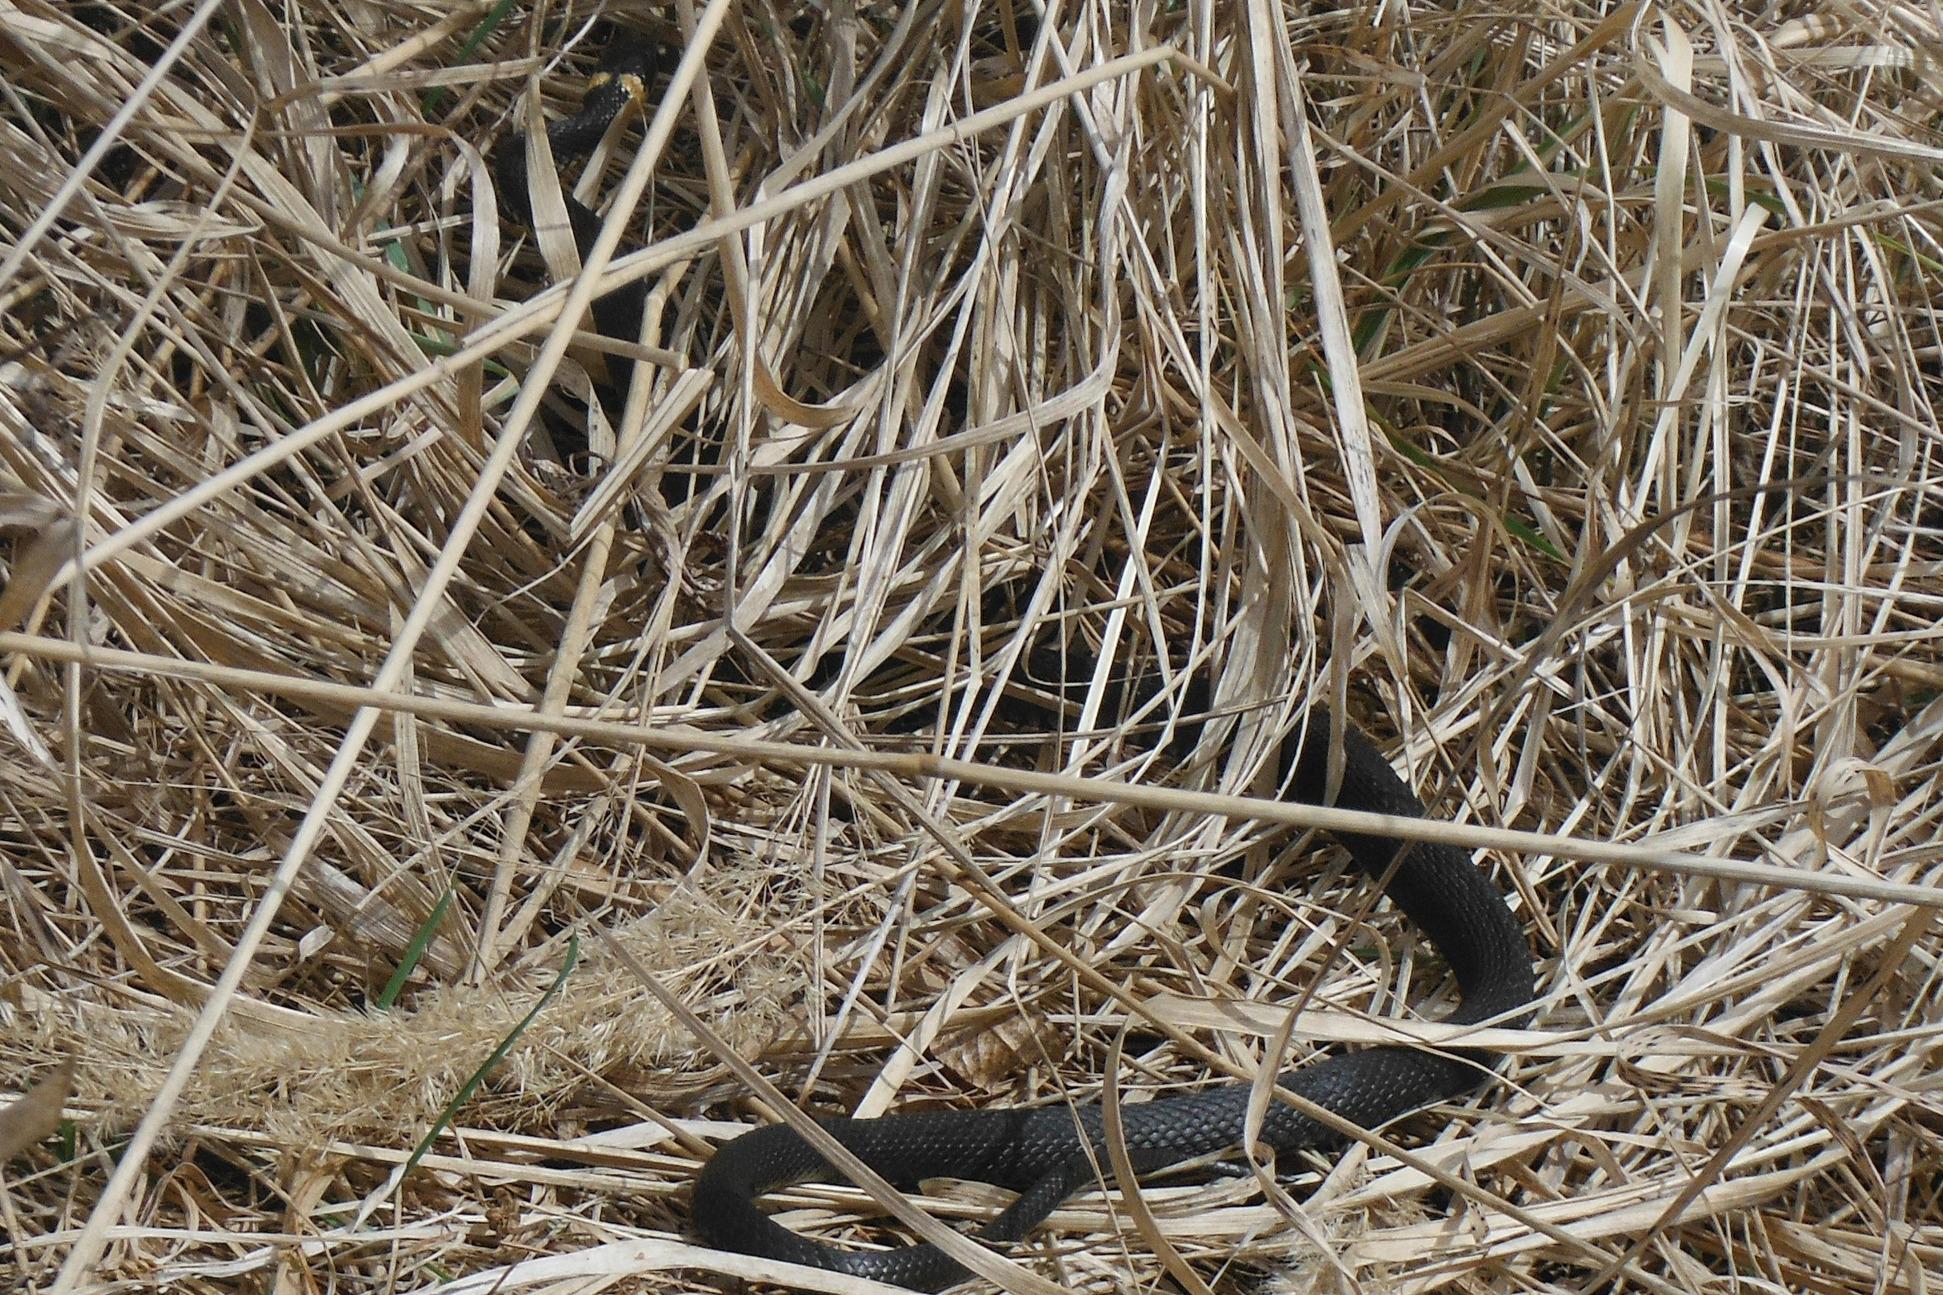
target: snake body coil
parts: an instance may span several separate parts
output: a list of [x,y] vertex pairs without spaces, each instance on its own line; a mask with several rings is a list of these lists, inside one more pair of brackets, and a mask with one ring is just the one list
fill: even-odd
[[[901,1189],[939,1175],[982,1181],[1022,1193],[976,1235],[994,1245],[1019,1240],[1071,1193],[1094,1182],[1103,1129],[1099,1107],[1055,1107],[913,1113],[866,1120],[825,1119],[818,1122],[859,1159]],[[1501,894],[1465,853],[1449,846],[1345,833],[1338,838],[1371,879],[1389,878],[1384,892],[1444,952],[1462,996],[1449,1021],[1524,1023],[1533,993],[1533,969],[1527,940]],[[922,1289],[934,1289],[965,1275],[961,1266],[928,1244],[881,1251],[847,1251],[812,1242],[772,1221],[755,1203],[761,1193],[834,1173],[823,1157],[786,1125],[757,1129],[724,1145],[706,1165],[694,1186],[693,1218],[702,1236],[713,1246]],[[1398,1046],[1335,1055],[1279,1076],[1280,1086],[1366,1129],[1479,1086],[1496,1063],[1497,1055],[1477,1048],[1431,1052]],[[1121,1108],[1125,1142],[1136,1173],[1149,1173],[1241,1142],[1250,1086],[1234,1083]],[[1338,807],[1419,818],[1425,808],[1364,735],[1346,725]],[[1284,745],[1281,780],[1297,802],[1325,803],[1329,717],[1313,707],[1301,731]],[[1284,1103],[1269,1104],[1260,1139],[1280,1154],[1335,1145],[1341,1138]]]

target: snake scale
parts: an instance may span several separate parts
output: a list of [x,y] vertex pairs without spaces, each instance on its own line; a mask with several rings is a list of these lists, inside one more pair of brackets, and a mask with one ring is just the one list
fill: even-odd
[[[1096,1182],[1103,1123],[1098,1106],[920,1112],[865,1120],[825,1119],[818,1122],[857,1157],[901,1189],[937,1175],[984,1181],[1021,1194],[976,1235],[991,1245],[1017,1241],[1071,1193]],[[1437,945],[1451,967],[1462,997],[1449,1022],[1523,1025],[1533,993],[1533,966],[1526,937],[1496,886],[1459,849],[1354,833],[1337,836],[1366,876],[1387,882],[1383,892]],[[789,1127],[774,1124],[743,1135],[721,1147],[696,1180],[693,1209],[696,1228],[714,1246],[923,1289],[935,1289],[964,1275],[964,1269],[929,1244],[879,1251],[838,1250],[795,1234],[769,1218],[754,1203],[763,1192],[833,1173],[822,1156]],[[1335,1055],[1280,1075],[1278,1085],[1357,1125],[1372,1129],[1418,1108],[1470,1091],[1489,1077],[1498,1057],[1481,1049],[1422,1050],[1388,1045]],[[1122,1128],[1133,1169],[1142,1175],[1239,1144],[1250,1095],[1249,1084],[1230,1083],[1121,1108]],[[1424,807],[1364,735],[1345,725],[1337,806],[1387,815],[1421,817]],[[1327,803],[1329,715],[1313,706],[1303,726],[1285,742],[1280,759],[1286,795],[1300,803]],[[1280,1153],[1331,1147],[1339,1137],[1285,1103],[1269,1104],[1260,1140]]]

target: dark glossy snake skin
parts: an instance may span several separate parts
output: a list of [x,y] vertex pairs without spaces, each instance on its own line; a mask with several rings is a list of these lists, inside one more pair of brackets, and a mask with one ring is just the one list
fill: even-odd
[[[1100,1109],[1055,1107],[926,1112],[864,1120],[819,1120],[838,1141],[898,1188],[911,1188],[927,1177],[950,1176],[990,1183],[1022,1193],[976,1235],[991,1245],[1019,1240],[1067,1196],[1097,1181],[1086,1143],[1100,1143]],[[1499,891],[1462,850],[1425,843],[1412,845],[1390,873],[1401,843],[1391,838],[1344,834],[1340,839],[1365,874],[1379,880],[1389,873],[1385,894],[1441,949],[1457,981],[1462,1000],[1448,1020],[1523,1025],[1533,993],[1533,968],[1527,939]],[[711,1246],[932,1290],[966,1275],[963,1268],[930,1245],[853,1252],[819,1244],[774,1223],[755,1203],[762,1193],[809,1179],[842,1179],[788,1126],[757,1129],[721,1147],[694,1185],[693,1219]],[[1401,1047],[1378,1047],[1331,1057],[1280,1076],[1279,1085],[1366,1129],[1482,1085],[1499,1058],[1478,1048],[1437,1053]],[[1121,1108],[1127,1147],[1136,1172],[1147,1173],[1240,1143],[1249,1087],[1235,1083]],[[1347,726],[1338,806],[1390,815],[1423,816],[1424,808],[1366,737]],[[1313,707],[1302,731],[1288,740],[1282,754],[1283,783],[1294,801],[1324,803],[1329,717]],[[1342,1139],[1285,1104],[1269,1107],[1261,1139],[1280,1153],[1330,1146]]]
[[[547,144],[556,165],[577,159],[594,149],[615,119],[631,105],[643,105],[660,63],[657,47],[617,35],[610,43],[597,72],[591,78],[579,112],[547,124]],[[512,132],[496,147],[493,158],[494,180],[500,212],[507,219],[529,227],[532,222],[527,136]],[[645,287],[636,281],[594,299],[591,308],[597,330],[606,337],[629,343],[636,341],[645,301]],[[577,199],[563,181],[562,195],[576,247],[583,261],[590,251],[602,227],[602,216]],[[617,411],[624,405],[632,364],[617,356],[609,356],[601,396],[610,410]]]

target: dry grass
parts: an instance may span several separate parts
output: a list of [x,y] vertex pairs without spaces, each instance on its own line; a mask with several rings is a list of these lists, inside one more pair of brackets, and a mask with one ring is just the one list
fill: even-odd
[[[1321,1289],[1921,1291],[1943,1266],[1943,946],[1902,902],[1937,876],[1943,526],[1939,76],[1935,9],[1871,0],[1831,9],[1558,5],[1065,4],[1042,32],[1026,7],[551,4],[258,4],[0,3],[0,651],[0,1073],[18,1091],[74,1059],[66,1124],[12,1113],[26,1147],[0,1166],[0,1283],[51,1291],[169,1284],[180,1290],[678,1289],[749,1265],[673,1245],[703,1141],[763,1117],[717,1049],[825,1111],[1090,1098],[1108,1074],[1128,1097],[1216,1073],[1177,1030],[1247,1074],[1281,1017],[1232,1007],[1320,995],[1296,1024],[1300,1048],[1439,1002],[1439,965],[1386,910],[1329,958],[1365,896],[1265,823],[1210,814],[1184,795],[1126,807],[1076,778],[1046,793],[978,773],[1025,768],[1240,794],[1302,699],[1340,693],[1448,819],[1652,848],[1602,863],[1559,843],[1497,857],[1543,959],[1543,1011],[1499,1089],[1393,1131],[1462,1189],[1362,1147],[1269,1201],[1245,1178],[1149,1187],[1150,1228],[1096,1195],[1071,1202],[1018,1260],[1074,1289],[1162,1283],[1162,1237],[1216,1290]],[[645,398],[612,426],[579,405],[599,350],[574,337],[532,238],[492,221],[486,152],[518,124],[534,74],[549,115],[571,110],[602,11],[632,32],[712,31],[689,92],[590,169],[626,224],[617,273],[648,278]],[[1064,634],[1121,670],[1214,673],[1238,740],[1182,771],[1088,698],[1059,744],[1019,732],[1024,653]],[[868,1202],[836,1189],[798,1192],[796,1226],[840,1225]],[[473,1071],[516,1033],[506,1060],[401,1177]],[[1756,882],[1675,869],[1681,852],[1771,866]],[[923,1202],[947,1217],[987,1209],[988,1191],[942,1185]],[[656,986],[713,1028],[699,1039],[660,1004]]]

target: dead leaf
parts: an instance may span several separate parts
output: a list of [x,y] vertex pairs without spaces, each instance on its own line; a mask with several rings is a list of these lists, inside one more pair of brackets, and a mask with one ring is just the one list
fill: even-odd
[[59,1129],[66,1101],[72,1093],[74,1064],[71,1059],[62,1062],[18,1099],[0,1111],[0,1164],[45,1140]]

